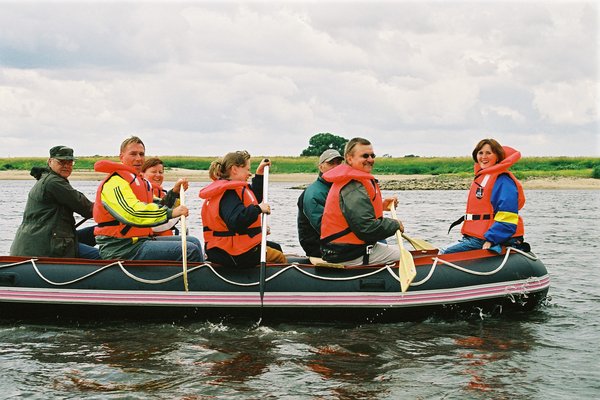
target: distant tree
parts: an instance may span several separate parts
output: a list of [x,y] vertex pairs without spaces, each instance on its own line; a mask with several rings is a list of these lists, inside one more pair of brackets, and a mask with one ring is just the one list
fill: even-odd
[[300,156],[319,156],[323,152],[328,149],[335,149],[339,151],[343,155],[345,145],[348,141],[348,139],[328,133],[319,133],[309,138],[309,146],[301,152]]

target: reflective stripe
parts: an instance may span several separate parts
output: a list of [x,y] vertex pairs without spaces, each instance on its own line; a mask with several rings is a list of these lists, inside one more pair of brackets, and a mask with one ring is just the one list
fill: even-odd
[[490,175],[488,174],[486,175],[485,175],[480,185],[481,187],[485,188],[485,186],[486,186],[489,179],[490,179]]
[[482,215],[478,214],[465,214],[465,216],[464,220],[469,220],[467,221],[474,220],[472,221],[485,220],[489,220],[493,217],[492,216],[491,214],[486,214]]
[[495,214],[494,220],[498,222],[501,222],[513,224],[517,224],[519,219],[518,218],[518,214],[516,213],[509,212],[505,211],[501,211]]

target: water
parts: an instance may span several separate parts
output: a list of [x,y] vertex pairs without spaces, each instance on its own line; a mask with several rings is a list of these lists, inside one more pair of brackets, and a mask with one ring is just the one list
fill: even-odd
[[[259,325],[248,323],[213,323],[202,321],[171,323],[126,322],[71,324],[29,324],[0,320],[0,397],[119,399],[123,398],[192,399],[230,398],[245,399],[492,399],[591,399],[600,397],[600,277],[599,268],[600,191],[527,191],[528,201],[522,213],[526,221],[527,239],[546,265],[552,277],[549,303],[538,311],[525,316],[452,321],[427,320],[423,322],[367,325],[352,325],[335,323]],[[400,191],[399,217],[404,221],[407,234],[441,245],[456,239],[458,231],[446,236],[447,227],[463,210],[466,193],[459,191]],[[301,253],[295,233],[295,205],[299,190],[288,189],[292,184],[273,183],[270,190],[272,239],[281,243],[287,253]],[[32,181],[2,181],[0,219],[0,254],[7,254]],[[197,193],[202,184],[194,182],[189,193],[191,235],[201,236]],[[92,198],[97,182],[75,182],[74,186]]]

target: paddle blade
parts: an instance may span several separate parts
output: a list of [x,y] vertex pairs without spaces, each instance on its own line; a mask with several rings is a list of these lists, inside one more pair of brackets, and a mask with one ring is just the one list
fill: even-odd
[[402,237],[408,241],[414,248],[416,250],[433,250],[437,249],[435,246],[428,242],[422,239],[414,238],[410,237],[403,233],[402,232]]
[[399,263],[399,276],[401,287],[401,291],[406,292],[408,288],[416,276],[416,270],[413,257],[409,251],[402,248]]

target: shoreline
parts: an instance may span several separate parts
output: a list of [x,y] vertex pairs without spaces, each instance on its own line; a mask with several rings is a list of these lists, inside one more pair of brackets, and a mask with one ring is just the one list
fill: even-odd
[[[451,178],[442,176],[424,175],[376,175],[381,184],[381,188],[385,190],[468,190],[471,180],[467,178]],[[525,189],[578,190],[600,190],[600,179],[587,178],[545,177],[543,178],[530,178],[521,181]],[[211,182],[206,170],[191,170],[174,168],[165,171],[165,181],[172,182],[181,177],[187,177],[190,182]],[[273,182],[284,182],[296,184],[300,188],[314,181],[316,174],[310,173],[295,173],[291,174],[270,174],[269,179]],[[92,171],[74,171],[69,180],[74,181],[100,181],[104,178],[105,174]],[[7,171],[0,171],[0,180],[33,180],[28,171],[20,170],[11,170]]]

